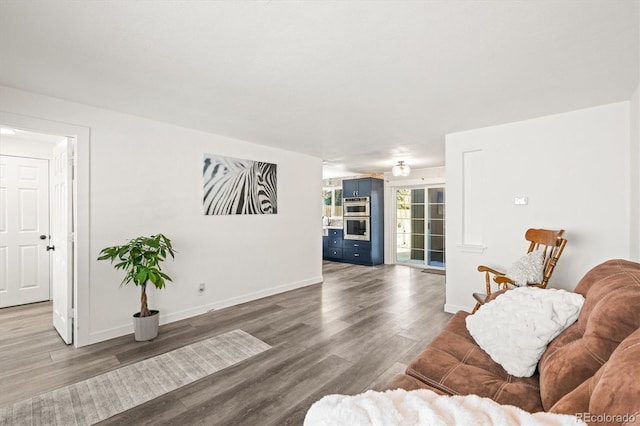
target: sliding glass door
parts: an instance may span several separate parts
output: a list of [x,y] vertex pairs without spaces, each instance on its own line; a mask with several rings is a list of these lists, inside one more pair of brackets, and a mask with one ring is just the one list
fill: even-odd
[[418,189],[402,188],[396,190],[396,221],[397,225],[396,238],[396,262],[401,263],[418,264],[423,265],[425,257],[425,221],[424,188]]
[[444,233],[445,229],[444,216],[444,188],[411,187],[411,188],[395,188],[396,216],[396,263],[426,266],[441,269],[445,269]]
[[438,188],[428,188],[427,206],[428,224],[427,243],[428,249],[427,254],[426,265],[430,267],[439,268],[445,268],[445,191],[443,187]]

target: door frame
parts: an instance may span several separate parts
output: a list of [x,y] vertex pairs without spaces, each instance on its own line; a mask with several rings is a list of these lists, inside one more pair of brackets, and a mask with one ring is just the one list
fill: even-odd
[[[397,263],[396,260],[396,225],[397,219],[395,191],[400,188],[406,188],[413,189],[422,188],[427,189],[432,188],[443,187],[446,191],[445,177],[437,177],[435,178],[429,178],[385,180],[385,200],[389,200],[385,204],[385,264],[395,264],[423,269],[427,267],[426,262],[422,265],[406,263]],[[427,246],[425,241],[425,254],[426,256]]]
[[48,120],[0,111],[0,125],[17,129],[70,137],[75,141],[74,152],[74,178],[72,183],[74,243],[73,254],[73,283],[69,284],[73,286],[73,346],[78,347],[89,345],[90,305],[90,289],[89,285],[90,271],[90,215],[89,204],[90,187],[89,183],[90,169],[90,128],[76,125]]

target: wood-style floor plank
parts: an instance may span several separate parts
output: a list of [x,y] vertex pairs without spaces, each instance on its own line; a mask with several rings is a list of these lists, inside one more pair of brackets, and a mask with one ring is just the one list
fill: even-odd
[[381,389],[415,357],[444,326],[451,315],[444,313],[444,276],[424,273],[420,269],[390,265],[367,267],[330,262],[323,262],[324,282],[163,326],[157,339],[151,342],[135,342],[130,335],[78,349],[64,345],[51,326],[51,303],[43,303],[0,310],[0,402],[2,406],[118,368],[235,329],[242,329],[272,346],[269,350],[106,420],[102,424],[115,424],[300,425],[310,405],[325,395],[333,393],[355,394],[370,389]]

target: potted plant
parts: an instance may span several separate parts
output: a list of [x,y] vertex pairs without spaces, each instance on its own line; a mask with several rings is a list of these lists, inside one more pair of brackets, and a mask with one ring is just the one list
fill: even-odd
[[98,260],[110,260],[116,270],[124,270],[126,274],[120,286],[131,283],[141,288],[141,311],[133,315],[135,337],[135,341],[145,341],[154,339],[158,335],[159,315],[159,310],[148,310],[146,288],[150,282],[158,289],[164,288],[166,281],[173,281],[168,275],[161,271],[161,263],[169,254],[173,259],[175,251],[169,239],[161,233],[147,237],[143,236],[132,239],[127,243],[123,245],[108,247],[101,250]]

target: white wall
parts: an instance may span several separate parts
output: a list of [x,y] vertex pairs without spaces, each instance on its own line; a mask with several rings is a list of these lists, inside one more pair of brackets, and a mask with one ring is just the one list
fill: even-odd
[[[484,278],[476,269],[479,264],[506,269],[527,250],[524,232],[529,228],[564,229],[568,244],[549,285],[572,290],[587,270],[608,258],[628,258],[630,253],[630,226],[629,101],[556,115],[447,135],[446,140],[447,224],[447,289],[445,311],[473,308],[472,292],[484,289]],[[515,196],[528,196],[528,205],[514,205]]]
[[18,140],[2,135],[4,136],[0,136],[0,154],[4,155],[19,156],[28,156],[28,157],[45,159],[49,160],[52,156],[54,142],[25,140]]
[[[171,238],[178,252],[175,262],[166,262],[166,270],[175,280],[163,291],[149,290],[150,308],[161,310],[161,323],[173,321],[218,308],[322,281],[320,222],[322,164],[321,159],[120,113],[74,103],[0,86],[0,111],[82,126],[90,128],[90,281],[81,283],[88,292],[88,318],[78,318],[86,335],[77,336],[86,344],[132,332],[131,315],[139,310],[139,290],[133,286],[118,288],[122,276],[107,263],[94,261],[102,247],[121,243],[134,236],[162,232]],[[202,165],[204,152],[276,163],[278,167],[278,215],[206,216],[202,214]],[[206,294],[198,296],[198,284],[206,283]]]
[[631,192],[630,201],[631,205],[630,224],[630,259],[636,261],[640,261],[640,84],[632,96],[630,102],[630,155],[629,157],[631,174],[630,178]]

